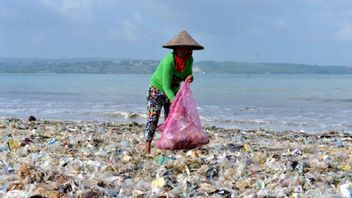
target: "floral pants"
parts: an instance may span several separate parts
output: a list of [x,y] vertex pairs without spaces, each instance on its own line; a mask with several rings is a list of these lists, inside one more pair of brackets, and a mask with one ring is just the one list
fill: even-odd
[[157,87],[150,86],[147,93],[147,105],[148,115],[145,131],[145,139],[146,141],[150,141],[153,139],[158,123],[161,112],[162,107],[164,107],[164,119],[166,119],[168,115],[170,106],[170,101],[165,94],[156,88]]

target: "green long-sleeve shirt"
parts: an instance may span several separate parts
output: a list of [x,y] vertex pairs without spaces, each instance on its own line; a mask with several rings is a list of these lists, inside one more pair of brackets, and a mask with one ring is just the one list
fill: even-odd
[[183,72],[176,71],[174,64],[174,57],[173,53],[170,53],[163,57],[163,58],[160,62],[156,70],[152,76],[150,82],[151,85],[157,88],[165,94],[172,102],[179,88],[181,81],[184,81],[188,75],[192,74],[192,69],[193,59],[192,55],[186,62],[185,68]]

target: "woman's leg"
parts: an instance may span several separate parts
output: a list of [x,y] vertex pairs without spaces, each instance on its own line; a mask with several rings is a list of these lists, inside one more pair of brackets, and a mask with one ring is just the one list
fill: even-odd
[[150,146],[156,130],[158,123],[162,106],[163,106],[163,94],[159,90],[154,87],[150,86],[148,91],[147,104],[148,115],[145,131],[145,138],[146,142],[145,153],[150,153]]

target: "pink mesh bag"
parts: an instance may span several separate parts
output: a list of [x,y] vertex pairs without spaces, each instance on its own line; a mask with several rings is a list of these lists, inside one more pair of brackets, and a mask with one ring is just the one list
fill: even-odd
[[165,122],[158,126],[158,131],[161,132],[161,138],[156,142],[156,147],[162,149],[176,150],[185,149],[190,149],[209,143],[209,137],[202,129],[199,116],[196,108],[196,104],[190,88],[190,84],[187,79],[183,84],[175,97],[173,102],[170,108],[169,114]]

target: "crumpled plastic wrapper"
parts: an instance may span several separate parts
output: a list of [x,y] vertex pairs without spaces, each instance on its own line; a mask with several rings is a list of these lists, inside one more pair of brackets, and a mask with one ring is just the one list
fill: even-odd
[[225,129],[205,126],[203,128],[209,136],[210,143],[202,147],[191,150],[168,151],[152,148],[152,153],[147,155],[143,154],[144,139],[143,134],[144,126],[134,122],[130,123],[57,121],[37,120],[31,122],[14,118],[2,118],[0,124],[0,197],[82,197],[248,197],[351,197],[352,165],[352,134],[332,131],[317,134],[289,131],[281,131]]

